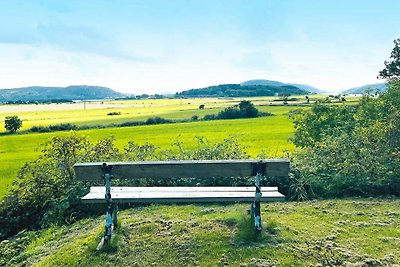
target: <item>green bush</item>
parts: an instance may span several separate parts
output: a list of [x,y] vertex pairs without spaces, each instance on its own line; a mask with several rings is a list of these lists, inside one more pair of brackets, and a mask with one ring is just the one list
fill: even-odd
[[269,113],[263,113],[259,112],[252,102],[247,100],[243,100],[236,106],[226,108],[218,113],[216,116],[217,119],[228,119],[249,118],[253,118],[261,116],[273,115]]
[[217,116],[218,119],[234,119],[243,118],[244,113],[243,115],[242,112],[238,109],[240,108],[234,107],[228,107],[218,113]]
[[208,120],[214,120],[218,119],[215,114],[209,114],[205,115],[203,119],[207,121]]
[[173,123],[173,121],[171,120],[166,119],[159,117],[151,117],[146,120],[145,124],[150,125],[158,124]]
[[[95,143],[89,142],[87,138],[73,132],[69,135],[64,137],[55,137],[45,144],[41,154],[37,160],[25,164],[9,192],[0,202],[0,218],[2,218],[2,226],[0,230],[0,240],[15,234],[24,229],[35,229],[72,222],[90,214],[87,213],[94,210],[81,203],[81,197],[86,194],[89,188],[89,184],[75,180],[73,165],[77,162],[92,162],[134,160],[163,160],[244,159],[249,157],[234,137],[230,137],[218,143],[209,143],[205,138],[197,137],[197,146],[193,149],[187,149],[183,143],[177,140],[170,149],[161,149],[151,144],[139,145],[132,141],[127,144],[122,152],[117,149],[112,138],[103,139]],[[129,181],[131,186],[139,185],[144,186],[161,186],[178,185],[182,186],[207,185],[253,185],[253,179],[244,178],[176,179],[149,179]],[[113,180],[113,185],[126,185],[127,181]]]
[[36,229],[47,225],[65,223],[65,221],[74,217],[82,216],[82,211],[86,208],[80,203],[80,198],[87,189],[89,185],[73,180],[74,176],[73,164],[77,162],[88,161],[104,161],[117,160],[121,159],[120,155],[113,145],[113,139],[104,139],[95,144],[91,144],[86,138],[77,136],[74,132],[72,134],[66,137],[55,137],[46,144],[40,157],[35,161],[26,163],[19,173],[18,178],[14,183],[8,194],[4,197],[0,203],[0,216],[2,219],[2,226],[0,229],[0,239],[7,237],[14,234],[23,229]]
[[46,126],[35,126],[31,127],[29,131],[34,132],[47,132],[62,131],[77,130],[78,128],[75,124],[67,123],[63,123],[61,124],[52,125]]
[[308,185],[317,196],[330,197],[392,195],[400,196],[400,82],[391,82],[387,91],[378,97],[364,96],[360,101],[359,105],[354,107],[344,105],[339,107],[335,106],[323,106],[323,104],[317,104],[309,111],[300,113],[294,117],[295,127],[294,143],[304,149],[294,155],[292,162],[296,170],[296,179],[306,181]]
[[121,112],[110,112],[106,114],[109,116],[121,115]]
[[29,131],[34,132],[51,132],[50,128],[47,126],[32,126]]
[[251,118],[252,118],[264,116],[270,116],[273,114],[258,111],[258,110],[251,101],[246,100],[242,100],[239,104],[231,107],[228,107],[221,111],[216,115],[206,115],[204,118],[204,120],[229,119]]

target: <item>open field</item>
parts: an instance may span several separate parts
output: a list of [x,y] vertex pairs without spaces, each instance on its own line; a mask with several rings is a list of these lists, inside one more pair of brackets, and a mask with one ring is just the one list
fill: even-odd
[[[149,117],[160,116],[164,116],[170,114],[183,114],[179,116],[172,116],[171,119],[190,119],[193,114],[198,114],[203,116],[215,112],[214,108],[220,108],[229,105],[229,101],[226,100],[210,99],[183,100],[171,99],[166,100],[139,100],[121,101],[105,102],[102,105],[101,102],[90,102],[86,103],[86,109],[84,109],[83,103],[38,105],[8,105],[4,112],[0,112],[0,119],[3,120],[6,116],[17,115],[23,120],[23,125],[22,130],[31,128],[33,126],[43,126],[64,123],[73,123],[79,125],[89,125],[118,123],[135,120],[136,121],[143,121]],[[206,110],[198,110],[199,103],[204,103],[208,106]],[[107,116],[111,112],[121,112],[121,115],[115,116]]]
[[[286,114],[291,110],[310,107],[309,105],[297,106],[297,104],[305,104],[302,96],[295,105],[279,106],[273,101],[277,97],[258,97],[249,99],[262,111],[272,113],[276,116],[251,119],[216,121],[204,121],[159,125],[154,125],[118,128],[92,129],[78,132],[94,141],[111,136],[115,137],[117,147],[121,149],[131,140],[141,144],[148,142],[163,148],[169,147],[174,140],[178,138],[189,147],[195,145],[195,136],[204,136],[210,141],[221,141],[233,134],[253,158],[262,152],[274,157],[282,157],[286,151],[294,150],[294,146],[288,142],[288,138],[293,134],[293,124]],[[130,121],[143,121],[150,117],[159,116],[163,118],[177,120],[190,120],[192,116],[196,115],[200,118],[207,114],[214,114],[224,108],[238,103],[241,99],[226,98],[220,99],[214,98],[196,99],[129,100],[93,103],[86,103],[87,110],[83,110],[83,104],[21,105],[0,106],[0,119],[10,115],[18,115],[23,121],[23,129],[27,129],[35,125],[51,125],[63,123],[74,123],[78,125],[105,125]],[[53,136],[69,134],[65,132],[54,132],[52,133],[36,133],[9,135],[0,136],[0,167],[1,177],[0,198],[2,197],[24,163],[35,159],[40,153],[43,144]],[[115,111],[122,113],[117,116],[107,116],[107,113]],[[206,104],[206,110],[197,109],[200,104]],[[316,99],[327,96],[311,96]]]
[[353,200],[334,200],[303,202],[290,202],[262,204],[262,217],[264,221],[264,232],[262,238],[255,242],[250,241],[249,226],[246,214],[247,204],[221,205],[154,205],[134,208],[120,212],[120,226],[113,238],[111,246],[100,254],[93,254],[102,232],[104,216],[80,221],[72,225],[52,228],[36,232],[25,231],[16,238],[1,242],[0,265],[11,266],[152,266],[254,266],[400,266],[400,231],[399,200],[381,199],[355,199]]
[[[23,120],[22,130],[26,130],[34,126],[42,126],[53,125],[63,123],[72,123],[78,125],[102,125],[114,123],[121,123],[129,121],[143,121],[150,117],[159,116],[168,119],[173,119],[177,120],[190,119],[194,114],[201,118],[208,114],[216,113],[223,108],[239,103],[242,98],[197,98],[195,99],[159,99],[112,101],[95,102],[79,103],[48,104],[30,105],[0,105],[0,121],[4,121],[5,116],[18,115]],[[273,101],[279,99],[276,97],[257,97],[253,98],[245,98],[250,100],[257,106],[263,106],[268,110],[267,106],[275,107],[272,105],[282,104],[282,101]],[[304,96],[293,96],[300,100],[290,103],[290,105],[296,105],[305,104]],[[327,96],[321,95],[312,96],[313,101],[317,99],[325,98]],[[122,114],[115,116],[107,116],[111,112],[119,112]],[[204,104],[207,109],[201,110],[198,108],[200,104]],[[286,110],[291,108],[281,107]],[[3,122],[1,126],[4,132]]]
[[[293,145],[289,144],[287,139],[291,136],[293,129],[292,123],[288,117],[284,115],[278,115],[276,116],[251,119],[231,120],[205,121],[171,124],[153,125],[132,127],[116,128],[95,129],[80,131],[78,133],[85,136],[94,141],[111,136],[115,137],[116,141],[116,146],[121,149],[126,145],[128,141],[134,141],[140,144],[147,142],[151,143],[163,148],[169,148],[171,143],[178,138],[185,144],[192,147],[195,143],[195,136],[204,136],[210,141],[221,141],[231,135],[235,136],[246,149],[251,156],[255,157],[264,150],[272,156],[282,156],[285,150],[293,150]],[[52,133],[42,133],[0,136],[0,171],[2,174],[2,186],[0,189],[0,197],[7,191],[7,186],[16,178],[16,174],[25,162],[35,159],[40,153],[42,145],[53,136],[65,135],[70,134],[67,132],[56,132]]]

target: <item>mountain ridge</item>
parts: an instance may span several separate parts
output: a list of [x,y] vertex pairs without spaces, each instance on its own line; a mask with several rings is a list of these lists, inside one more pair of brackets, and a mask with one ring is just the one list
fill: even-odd
[[253,97],[258,96],[291,95],[297,95],[308,94],[308,92],[304,90],[294,86],[288,85],[279,86],[269,85],[252,85],[230,84],[222,84],[202,88],[192,89],[181,91],[180,93],[176,93],[176,97],[216,97]]
[[97,99],[101,99],[123,97],[124,94],[117,92],[110,88],[106,87],[99,86],[81,85],[73,85],[65,87],[37,86],[24,87],[18,88],[0,89],[0,102],[7,102],[30,101],[46,101],[61,100],[70,101],[74,100]]
[[375,90],[381,92],[386,90],[386,83],[375,83],[373,84],[369,84],[361,86],[350,88],[342,91],[343,94],[364,94],[367,90],[372,89],[374,92]]
[[311,93],[326,93],[326,91],[320,89],[306,84],[290,83],[286,83],[278,81],[263,79],[254,79],[246,81],[245,81],[239,84],[248,86],[251,85],[258,85],[277,86],[294,86]]

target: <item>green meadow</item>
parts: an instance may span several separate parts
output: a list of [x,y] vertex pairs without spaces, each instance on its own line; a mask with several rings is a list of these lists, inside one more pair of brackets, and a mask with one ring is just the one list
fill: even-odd
[[253,228],[246,212],[249,204],[232,204],[228,205],[214,204],[190,205],[152,205],[133,208],[119,212],[119,226],[109,245],[100,253],[94,253],[103,231],[104,216],[82,220],[70,225],[56,226],[40,231],[24,231],[12,239],[3,241],[0,253],[0,265],[9,266],[246,266],[250,267],[265,266],[399,266],[400,252],[398,248],[400,233],[399,199],[356,199],[354,200],[334,200],[299,202],[262,203],[261,213],[264,223],[263,234],[255,241],[249,233]]
[[[286,113],[300,107],[296,106],[279,106],[271,105],[272,98],[254,98],[252,100],[260,111],[273,112],[274,116],[249,119],[229,120],[201,121],[167,124],[126,127],[113,127],[100,129],[78,130],[79,135],[87,136],[90,140],[95,141],[112,136],[115,140],[116,145],[120,150],[130,141],[134,141],[139,144],[150,143],[162,148],[169,148],[178,138],[188,149],[196,144],[196,136],[204,136],[211,142],[219,142],[230,136],[234,136],[245,149],[251,157],[256,157],[260,154],[267,155],[271,157],[283,157],[295,147],[287,141],[293,132],[293,125]],[[79,125],[104,125],[129,121],[145,120],[150,117],[157,116],[164,118],[176,120],[190,120],[192,116],[196,115],[200,118],[207,114],[215,114],[223,108],[237,104],[241,99],[177,99],[167,99],[169,100],[119,101],[99,105],[108,105],[108,108],[87,108],[93,104],[89,103],[86,110],[80,109],[72,109],[29,111],[2,114],[3,117],[16,114],[23,119],[23,124],[25,129],[35,125],[49,125],[63,123],[75,123]],[[55,136],[71,134],[67,132],[52,132],[50,133],[29,133],[0,136],[0,167],[1,177],[0,198],[5,194],[12,181],[16,179],[19,170],[26,162],[34,160],[38,157],[45,142]],[[108,117],[107,113],[118,110],[122,115]],[[206,103],[206,110],[199,110],[198,106],[202,103]],[[41,106],[36,109],[50,108]],[[112,105],[123,105],[116,108]]]
[[[221,99],[215,98],[200,98],[198,99],[166,99],[154,100],[150,99],[144,100],[107,101],[103,102],[72,103],[31,105],[0,105],[0,121],[4,121],[5,117],[9,116],[16,115],[22,119],[23,123],[21,130],[26,130],[34,126],[44,126],[65,123],[72,123],[79,126],[86,125],[90,126],[97,125],[105,125],[115,123],[121,123],[129,121],[143,121],[150,117],[154,117],[158,116],[166,119],[181,120],[189,120],[192,116],[197,115],[201,118],[208,114],[215,114],[223,108],[239,103],[241,99],[237,98],[225,98]],[[263,107],[279,103],[275,97],[249,98],[255,105]],[[119,112],[121,115],[113,116],[107,115],[113,112]],[[299,96],[299,101],[295,103],[304,103],[302,96]],[[200,111],[199,107],[201,104],[205,105],[205,109]],[[272,106],[271,108],[281,110],[282,108]],[[283,107],[283,110],[287,111],[288,107]]]

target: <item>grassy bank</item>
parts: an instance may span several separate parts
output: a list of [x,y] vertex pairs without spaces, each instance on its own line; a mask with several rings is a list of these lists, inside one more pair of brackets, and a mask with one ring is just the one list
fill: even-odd
[[400,259],[400,251],[397,249],[400,243],[400,218],[398,210],[399,200],[352,199],[354,200],[332,200],[295,203],[291,202],[266,204],[262,204],[262,216],[265,224],[262,238],[251,242],[245,215],[249,204],[221,205],[182,205],[138,207],[120,212],[121,225],[110,246],[100,254],[93,253],[102,233],[103,217],[84,220],[69,226],[58,227],[39,232],[25,232],[11,240],[3,241],[1,245],[0,265],[15,266],[147,266],[155,265],[160,266],[398,266]]

